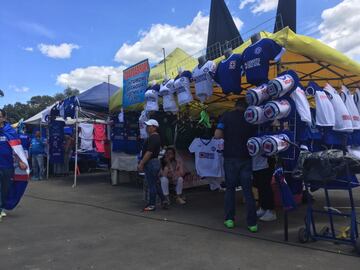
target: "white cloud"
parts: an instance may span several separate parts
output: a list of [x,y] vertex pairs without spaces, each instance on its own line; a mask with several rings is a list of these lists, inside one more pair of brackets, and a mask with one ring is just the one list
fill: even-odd
[[359,0],[343,0],[342,2],[335,6],[331,8],[324,10],[321,15],[322,21],[319,26],[320,34],[320,39],[325,43],[345,53],[349,56],[355,58],[360,57],[360,42],[359,44],[360,36],[360,7]]
[[256,14],[265,13],[276,9],[278,4],[278,0],[242,0],[240,3],[239,8],[242,9],[246,7],[248,5],[250,5],[250,9],[253,14]]
[[78,90],[82,91],[86,90],[93,86],[102,82],[107,82],[108,78],[108,75],[110,75],[110,83],[120,86],[122,86],[123,75],[122,71],[126,68],[123,66],[116,67],[110,66],[90,66],[83,68],[78,68],[69,72],[70,73],[64,73],[57,76],[57,84],[65,87],[69,86],[73,88],[80,89]]
[[15,85],[11,85],[10,84],[9,89],[18,93],[25,93],[29,91],[30,89],[30,88],[25,86],[19,87]]
[[[155,24],[147,31],[141,31],[139,34],[139,40],[132,44],[124,43],[120,49],[117,52],[115,56],[115,61],[121,62],[127,65],[129,64],[133,64],[144,59],[149,58],[151,62],[157,62],[161,60],[163,56],[162,52],[162,48],[165,48],[169,53],[178,47],[190,54],[194,54],[202,49],[206,47],[209,20],[209,16],[204,16],[200,11],[190,24],[183,27],[179,27],[166,24]],[[234,17],[235,24],[240,29],[244,23],[239,18]]]
[[42,52],[41,53],[51,58],[58,58],[63,59],[70,58],[73,50],[75,49],[79,49],[80,48],[78,45],[70,43],[63,43],[59,45],[50,45],[42,43],[38,45],[38,49]]
[[34,49],[31,47],[27,47],[22,49],[24,49],[24,50],[29,52],[33,52]]

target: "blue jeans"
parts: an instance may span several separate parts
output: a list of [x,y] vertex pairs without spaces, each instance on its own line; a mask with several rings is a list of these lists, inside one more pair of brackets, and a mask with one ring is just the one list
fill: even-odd
[[33,154],[32,157],[32,163],[33,177],[37,179],[43,179],[44,173],[44,155],[42,154]]
[[149,194],[149,205],[151,205],[155,206],[156,204],[156,195],[157,193],[160,198],[163,202],[165,198],[163,194],[162,190],[158,182],[160,169],[160,161],[157,159],[150,159],[146,164],[144,168],[146,181],[147,181]]
[[226,187],[225,198],[225,220],[229,219],[234,220],[235,216],[236,192],[236,187],[240,185],[242,186],[243,193],[245,198],[247,210],[247,222],[248,226],[253,226],[257,224],[256,207],[255,199],[254,199],[252,191],[252,163],[251,159],[246,160],[244,159],[229,158],[225,158],[224,162],[225,180]]
[[13,177],[14,169],[0,169],[0,211],[1,212],[5,204],[7,197],[8,192],[11,182],[11,178]]

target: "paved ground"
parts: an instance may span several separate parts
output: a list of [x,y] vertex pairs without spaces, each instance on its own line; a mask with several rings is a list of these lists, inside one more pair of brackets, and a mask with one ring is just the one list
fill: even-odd
[[[95,176],[84,176],[79,179],[79,186],[75,189],[71,189],[71,179],[60,179],[41,182],[31,182],[26,194],[19,207],[0,223],[0,269],[30,269],[34,270],[51,269],[169,269],[311,269],[359,269],[360,257],[355,257],[351,247],[335,245],[331,243],[318,242],[301,245],[297,243],[296,232],[302,224],[304,207],[290,215],[290,240],[288,244],[282,242],[282,222],[261,224],[261,232],[255,235],[248,234],[244,226],[243,205],[238,208],[237,228],[231,231],[224,229],[222,225],[222,209],[223,193],[210,193],[203,189],[196,189],[187,193],[189,204],[183,207],[175,206],[167,211],[159,210],[155,213],[141,213],[142,201],[142,191],[134,185],[110,186],[108,176],[101,174]],[[336,194],[335,206],[345,206],[346,201],[342,194]],[[317,201],[321,206],[321,194],[316,194]],[[359,206],[360,197],[358,192],[356,198]]]

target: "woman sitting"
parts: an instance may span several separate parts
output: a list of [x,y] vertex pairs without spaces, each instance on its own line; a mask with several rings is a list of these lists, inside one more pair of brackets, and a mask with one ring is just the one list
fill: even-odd
[[182,205],[186,203],[186,202],[182,196],[183,186],[183,181],[184,171],[182,162],[178,159],[176,159],[176,152],[174,148],[171,147],[167,148],[164,156],[161,161],[162,161],[162,168],[160,173],[160,177],[161,185],[163,193],[170,203],[169,196],[169,182],[176,185],[176,202]]

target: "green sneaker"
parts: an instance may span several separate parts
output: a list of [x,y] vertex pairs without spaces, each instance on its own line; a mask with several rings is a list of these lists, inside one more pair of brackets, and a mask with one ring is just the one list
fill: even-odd
[[258,225],[253,225],[255,226],[248,226],[248,230],[253,233],[259,232],[258,231]]
[[226,228],[231,229],[235,227],[235,224],[233,220],[229,219],[230,220],[226,220],[224,223],[225,227],[228,227]]

